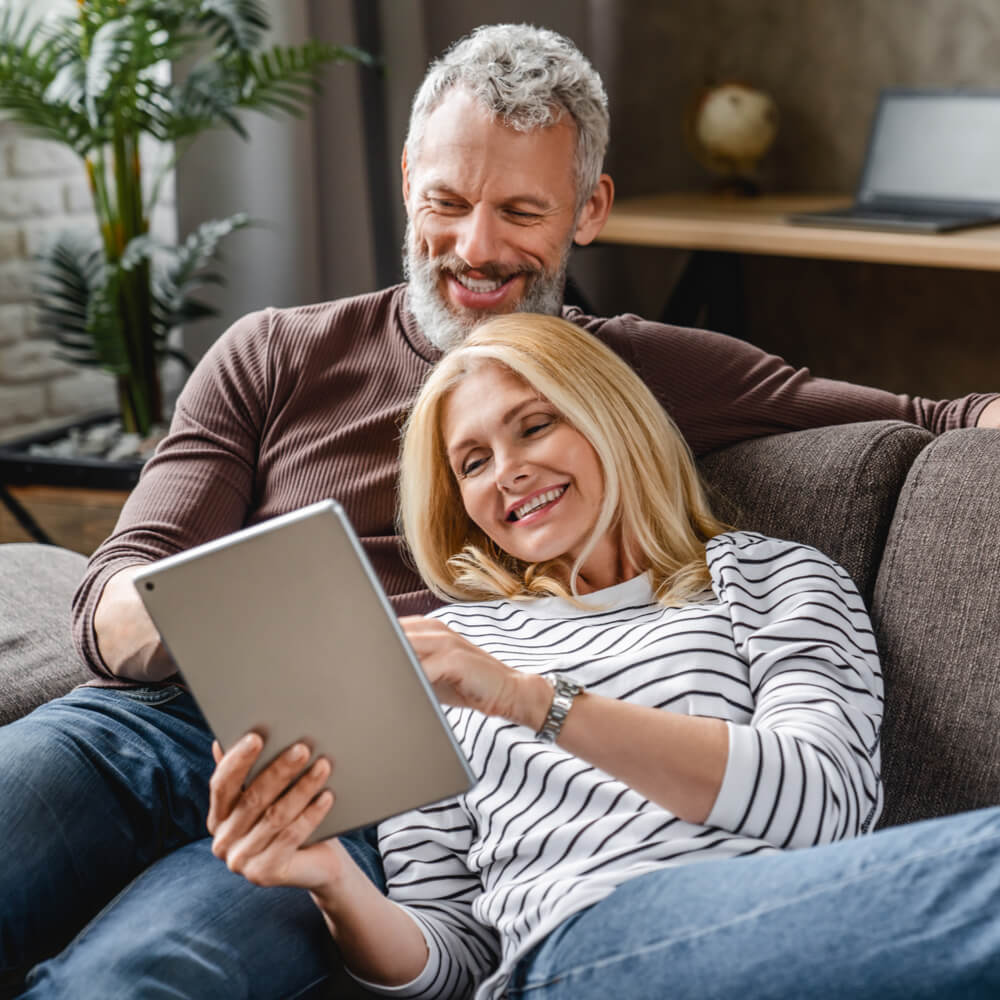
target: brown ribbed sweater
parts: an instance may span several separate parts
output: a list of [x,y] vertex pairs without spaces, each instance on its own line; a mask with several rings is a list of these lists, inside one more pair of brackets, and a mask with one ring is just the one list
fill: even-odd
[[[389,596],[400,613],[423,612],[437,604],[404,559],[394,525],[399,429],[409,402],[440,353],[419,332],[405,304],[405,285],[360,297],[305,307],[252,313],[236,323],[214,344],[186,384],[176,406],[170,432],[144,470],[112,534],[95,552],[73,603],[74,638],[85,659],[103,683],[122,684],[100,659],[93,627],[94,609],[110,576],[128,565],[146,563],[323,498],[334,497],[344,505]],[[949,402],[934,402],[816,378],[746,343],[722,335],[649,323],[632,315],[600,320],[567,308],[565,315],[600,337],[637,370],[675,420],[697,454],[762,434],[861,420],[898,419],[915,422],[935,432],[972,424],[993,396],[976,395]]]

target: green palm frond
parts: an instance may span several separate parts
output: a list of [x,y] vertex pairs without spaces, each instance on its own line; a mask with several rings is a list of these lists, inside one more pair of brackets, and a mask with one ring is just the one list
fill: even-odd
[[217,314],[217,309],[194,298],[193,294],[197,289],[209,284],[223,285],[223,277],[217,272],[209,269],[218,259],[218,248],[221,241],[233,232],[245,228],[251,224],[246,213],[238,213],[224,219],[207,221],[197,227],[180,246],[170,248],[164,267],[154,277],[153,292],[158,314],[158,320],[167,332],[182,323]]
[[124,349],[120,318],[117,314],[117,282],[113,269],[108,269],[98,236],[69,230],[60,234],[51,245],[38,255],[38,278],[36,284],[42,328],[53,337],[57,345],[56,355],[75,364],[100,367],[117,375],[128,370],[128,360]]
[[319,78],[323,69],[330,63],[356,61],[371,64],[371,57],[357,49],[312,40],[298,47],[275,46],[268,50],[256,54],[247,61],[245,75],[241,83],[237,107],[268,112],[281,112],[299,116],[310,98],[319,88]]
[[[240,115],[247,111],[300,115],[317,89],[324,66],[339,61],[373,62],[360,50],[317,42],[261,49],[269,23],[265,0],[78,0],[74,14],[44,20],[0,3],[0,106],[10,118],[37,134],[69,146],[85,160],[100,237],[66,235],[41,256],[39,291],[43,321],[56,340],[61,356],[78,364],[99,365],[117,376],[124,425],[144,431],[162,415],[157,365],[172,352],[168,334],[181,323],[216,312],[194,296],[199,287],[223,282],[215,266],[218,245],[229,233],[248,224],[244,215],[202,224],[179,246],[163,246],[148,235],[149,221],[167,165],[156,166],[160,174],[144,189],[140,139],[144,134],[173,145],[175,159],[198,133],[220,125],[247,137]],[[172,80],[163,69],[172,65]]]
[[201,10],[201,22],[211,36],[217,39],[217,46],[222,54],[241,53],[246,54],[259,47],[270,22],[265,5],[257,0],[204,0],[199,6]]
[[92,146],[89,124],[81,108],[53,97],[47,92],[62,70],[63,61],[61,48],[48,44],[49,40],[27,13],[8,7],[0,10],[0,106],[7,110],[11,118],[40,136],[66,143],[83,156]]

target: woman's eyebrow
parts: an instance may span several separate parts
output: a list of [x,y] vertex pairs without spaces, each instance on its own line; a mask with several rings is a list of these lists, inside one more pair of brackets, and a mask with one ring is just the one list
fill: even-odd
[[[512,407],[501,416],[501,424],[505,426],[514,420],[521,412],[525,408],[533,404],[543,402],[542,398],[538,396],[533,396],[523,400]],[[477,439],[473,437],[468,437],[463,440],[447,447],[447,453],[450,455],[478,442]]]

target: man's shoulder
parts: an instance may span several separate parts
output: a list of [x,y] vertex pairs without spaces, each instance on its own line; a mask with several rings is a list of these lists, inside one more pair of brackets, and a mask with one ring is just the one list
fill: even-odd
[[269,323],[273,328],[292,328],[304,335],[321,335],[334,331],[347,324],[355,333],[361,327],[373,329],[386,326],[396,320],[406,286],[402,284],[376,291],[319,303],[266,310]]
[[685,336],[695,333],[703,335],[704,331],[694,331],[647,319],[633,313],[623,313],[611,316],[598,316],[587,313],[577,306],[564,306],[562,313],[563,318],[590,332],[613,348],[623,354],[622,347],[651,340],[667,342],[675,340],[683,340]]

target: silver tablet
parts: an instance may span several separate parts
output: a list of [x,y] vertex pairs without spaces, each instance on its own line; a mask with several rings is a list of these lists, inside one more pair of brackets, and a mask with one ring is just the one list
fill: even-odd
[[135,576],[134,585],[218,740],[225,749],[251,729],[263,735],[266,745],[254,773],[298,739],[335,762],[330,782],[337,799],[313,839],[332,836],[469,790],[474,778],[341,506],[329,499],[270,520],[149,565]]

